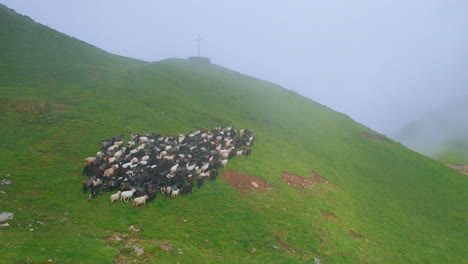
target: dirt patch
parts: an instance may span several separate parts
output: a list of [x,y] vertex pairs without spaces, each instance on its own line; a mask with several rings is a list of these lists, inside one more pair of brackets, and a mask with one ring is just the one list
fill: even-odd
[[328,220],[337,219],[337,216],[333,213],[325,210],[321,210],[321,212],[322,216]]
[[282,241],[279,235],[273,234],[271,235],[274,235],[280,247],[284,249],[288,252],[293,254],[296,253],[295,250],[292,249],[286,244]]
[[232,170],[227,170],[223,172],[222,177],[225,180],[232,186],[237,189],[243,194],[250,192],[257,191],[269,190],[273,188],[266,180],[259,178],[240,173]]
[[368,133],[360,133],[360,136],[366,138],[381,140],[383,141],[390,142],[388,139],[379,135]]
[[353,231],[355,230],[351,229],[350,228],[349,233],[351,236],[352,237],[355,239],[358,239],[362,238],[362,235],[355,232]]
[[305,178],[291,173],[285,172],[283,172],[282,178],[286,184],[295,189],[309,189],[314,188],[315,184],[326,183],[326,184],[330,183],[325,178],[314,171],[311,171],[311,177],[309,178]]
[[468,175],[468,165],[458,164],[445,164],[445,165],[458,171],[463,174]]

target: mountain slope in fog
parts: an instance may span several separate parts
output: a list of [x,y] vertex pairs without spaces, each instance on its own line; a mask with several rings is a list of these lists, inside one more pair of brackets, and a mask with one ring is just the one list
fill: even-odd
[[401,130],[395,137],[396,140],[401,142],[410,148],[416,151],[446,163],[468,163],[468,96],[457,98],[449,102],[443,107],[437,110],[426,113],[421,119],[413,122]]
[[[115,56],[36,23],[0,5],[0,65],[2,72],[0,79],[0,176],[11,181],[9,186],[0,186],[0,206],[3,211],[14,213],[14,218],[1,228],[0,263],[65,263],[316,263],[315,258],[322,263],[427,263],[461,263],[464,259],[466,182],[458,173],[383,136],[344,115],[282,87],[219,66],[178,59],[171,59],[150,63]],[[88,193],[83,193],[82,158],[96,155],[102,140],[123,134],[128,141],[130,133],[156,133],[171,137],[217,126],[253,129],[256,134],[252,155],[231,159],[226,168],[232,175],[269,183],[267,190],[257,190],[250,181],[244,193],[220,176],[214,181],[206,181],[202,189],[194,188],[193,195],[174,198],[159,196],[145,206],[133,208],[127,203],[110,204],[107,192],[88,202]],[[137,255],[135,249],[144,249],[143,255]],[[43,53],[53,57],[52,64]],[[53,55],[59,50],[64,56]]]

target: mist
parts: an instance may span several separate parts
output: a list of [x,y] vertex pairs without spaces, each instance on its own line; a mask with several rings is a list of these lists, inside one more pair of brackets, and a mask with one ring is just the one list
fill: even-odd
[[230,2],[210,0],[189,1],[160,1],[142,0],[138,1],[108,0],[94,1],[90,0],[74,1],[46,0],[42,1],[24,0],[0,0],[4,4],[20,13],[54,29],[87,42],[112,53],[148,61],[157,61],[171,57],[182,58],[197,55],[197,44],[194,40],[199,34],[203,39],[201,46],[201,56],[209,57],[213,63],[280,85],[346,114],[355,120],[381,133],[392,135],[408,124],[441,107],[450,101],[468,94],[468,15],[468,1],[456,0],[376,0],[289,1],[241,1]]
[[436,157],[440,155],[446,154],[448,148],[455,150],[466,160],[468,160],[468,110],[468,96],[459,98],[449,102],[437,110],[429,112],[417,121],[412,123],[406,127],[394,137],[410,148],[431,157]]

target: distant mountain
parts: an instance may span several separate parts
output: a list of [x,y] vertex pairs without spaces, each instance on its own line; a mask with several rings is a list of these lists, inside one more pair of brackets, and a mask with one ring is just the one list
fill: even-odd
[[463,163],[468,164],[468,96],[453,99],[441,108],[427,113],[420,119],[403,128],[394,138],[414,150],[421,153],[446,163]]
[[[0,4],[0,211],[14,213],[14,218],[0,224],[0,263],[318,263],[463,263],[466,259],[466,207],[468,178],[433,160],[421,155],[333,110],[280,86],[215,65],[180,59],[169,59],[152,63],[116,56],[39,24]],[[156,133],[166,137],[207,129],[230,126],[251,129],[256,135],[251,155],[232,158],[215,180],[205,180],[202,188],[193,188],[193,194],[172,198],[160,194],[145,206],[134,208],[128,203],[110,203],[109,196],[117,192],[124,180],[143,193],[146,189],[133,178],[152,178],[152,170],[137,170],[133,176],[102,179],[107,191],[88,202],[88,193],[83,193],[83,158],[96,156],[102,140],[123,134],[126,142],[132,133]],[[190,159],[200,166],[217,152],[215,147],[223,142],[221,138],[202,143],[207,147],[193,150],[173,159]],[[147,143],[137,155],[152,155],[158,151]],[[157,181],[145,186],[160,187],[165,181]],[[103,169],[112,165],[110,160],[101,163]],[[168,153],[185,146],[170,147]]]

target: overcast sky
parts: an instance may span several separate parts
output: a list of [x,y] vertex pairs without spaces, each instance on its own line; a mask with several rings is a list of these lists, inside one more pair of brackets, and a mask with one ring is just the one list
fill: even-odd
[[273,82],[346,114],[355,120],[379,132],[390,135],[406,124],[443,105],[449,100],[468,94],[468,0],[306,0],[302,1],[248,0],[225,1],[215,0],[173,0],[169,1],[149,0],[85,0],[75,1],[53,0],[0,0],[4,4],[20,13],[61,32],[80,39],[112,53],[148,61],[156,61],[172,57],[185,58],[197,54],[197,43],[193,40],[200,34],[203,38],[200,55],[211,58],[213,63],[262,79]]

